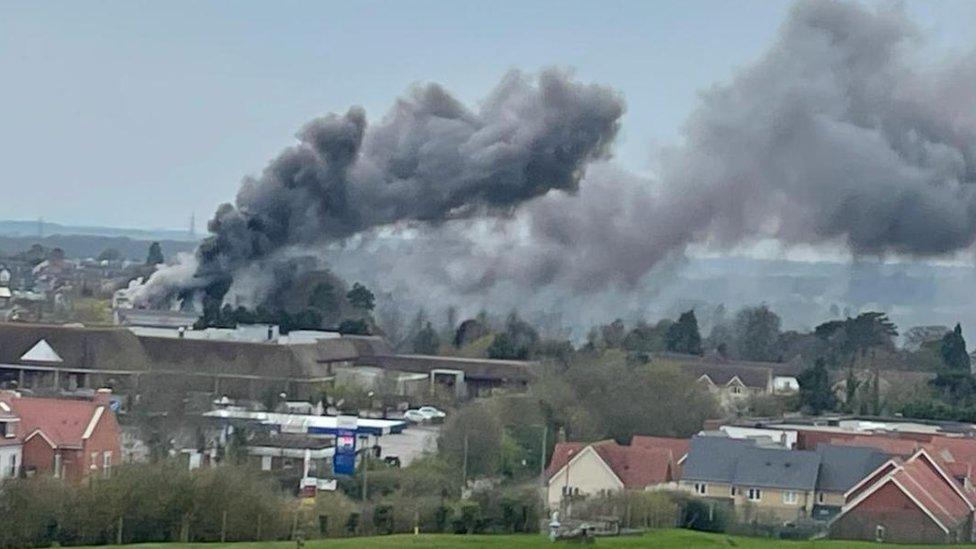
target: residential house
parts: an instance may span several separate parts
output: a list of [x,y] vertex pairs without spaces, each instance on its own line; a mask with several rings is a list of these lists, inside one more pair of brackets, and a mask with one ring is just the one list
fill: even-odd
[[692,439],[688,455],[683,466],[680,486],[696,496],[728,502],[734,507],[740,519],[747,521],[787,521],[809,516],[814,506],[821,457],[816,452],[787,450],[780,447],[760,447],[753,440],[735,439],[722,436],[697,436]]
[[26,397],[14,392],[0,392],[0,401],[19,419],[18,434],[22,441],[22,465],[26,474],[44,474],[77,482],[91,474],[109,475],[112,468],[121,462],[120,439],[120,430],[114,414],[110,408],[110,390],[99,390],[92,399],[82,400]]
[[635,437],[629,446],[621,445],[610,439],[594,443],[557,443],[547,470],[547,502],[554,508],[577,497],[603,495],[622,490],[643,490],[676,482],[680,476],[680,464],[687,447],[687,440],[658,437]]
[[750,397],[756,395],[769,394],[773,393],[773,376],[772,369],[747,366],[738,366],[723,364],[702,362],[691,366],[689,370],[699,382],[703,384],[724,409],[732,409]]
[[811,516],[818,520],[828,520],[841,512],[847,492],[890,460],[889,455],[872,448],[819,444],[815,450],[820,457],[820,466],[816,486],[815,500]]
[[972,496],[940,465],[939,460],[922,449],[903,462],[899,457],[885,463],[874,473],[852,488],[847,495],[848,500],[842,511],[830,524],[830,537],[842,539],[900,543],[951,543],[973,541],[973,526],[974,506]]
[[[724,499],[743,509],[750,500],[755,508],[773,508],[770,517],[791,519],[803,516],[826,520],[840,511],[846,491],[889,459],[887,455],[874,449],[820,444],[815,451],[790,451],[789,447],[767,437],[735,438],[712,432],[694,437],[682,476],[682,487],[700,496]],[[764,494],[774,492],[797,492],[796,496],[788,493],[779,498],[773,497],[764,502]],[[760,493],[750,493],[750,488],[758,488]]]

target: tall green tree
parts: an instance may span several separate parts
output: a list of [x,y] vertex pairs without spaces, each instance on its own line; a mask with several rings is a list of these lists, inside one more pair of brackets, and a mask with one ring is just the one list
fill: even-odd
[[743,309],[737,313],[734,325],[736,348],[740,358],[747,360],[760,361],[776,361],[780,359],[778,344],[780,334],[781,318],[764,304],[757,307]]
[[373,311],[375,304],[375,296],[369,289],[356,281],[350,291],[346,295],[347,299],[353,308],[366,312]]
[[824,412],[833,410],[836,405],[836,397],[831,389],[828,372],[823,359],[817,359],[814,366],[802,372],[797,378],[800,388],[799,392],[800,404],[814,414],[818,415]]
[[146,262],[146,264],[152,266],[161,264],[165,262],[165,259],[162,252],[161,247],[159,242],[152,242],[149,247]]
[[325,313],[333,313],[338,311],[340,305],[338,296],[335,287],[331,284],[327,282],[320,282],[314,287],[310,297],[308,305]]
[[945,368],[950,371],[955,372],[970,372],[971,363],[966,348],[966,343],[962,334],[961,326],[958,322],[954,329],[943,336],[942,340],[941,351],[942,361]]
[[440,341],[437,332],[432,326],[431,322],[427,322],[425,326],[414,337],[412,343],[413,352],[418,354],[431,355],[437,354],[440,345]]
[[694,310],[690,310],[681,314],[677,322],[671,325],[668,329],[666,337],[666,346],[669,351],[673,352],[697,355],[701,355],[702,351],[701,338]]
[[488,358],[499,359],[524,360],[530,358],[534,348],[540,339],[537,331],[529,324],[521,319],[513,311],[507,319],[505,331],[496,336],[487,350]]

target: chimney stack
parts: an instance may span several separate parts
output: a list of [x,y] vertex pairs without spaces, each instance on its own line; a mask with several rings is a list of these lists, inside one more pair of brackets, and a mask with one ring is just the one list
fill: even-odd
[[110,397],[112,394],[112,390],[109,388],[99,388],[96,392],[94,399],[94,401],[99,405],[107,407],[110,405]]

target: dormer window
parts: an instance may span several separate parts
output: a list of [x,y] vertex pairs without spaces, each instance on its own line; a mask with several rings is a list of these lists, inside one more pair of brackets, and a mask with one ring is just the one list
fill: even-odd
[[0,420],[0,438],[14,438],[17,432],[16,428],[17,420]]

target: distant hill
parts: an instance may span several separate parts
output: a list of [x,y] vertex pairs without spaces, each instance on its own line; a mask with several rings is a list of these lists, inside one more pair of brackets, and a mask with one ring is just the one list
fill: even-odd
[[194,236],[185,230],[161,229],[142,229],[89,226],[75,226],[41,221],[5,220],[0,220],[0,236],[13,237],[37,237],[39,233],[43,236],[54,235],[86,235],[112,237],[127,237],[134,240],[159,241],[165,240],[194,242],[199,240],[199,236]]
[[28,249],[36,243],[48,248],[58,247],[64,250],[67,258],[95,258],[106,248],[115,248],[127,259],[138,261],[146,259],[150,243],[154,241],[160,242],[163,254],[168,259],[180,252],[189,252],[195,249],[197,242],[188,240],[146,239],[137,239],[124,236],[107,236],[76,234],[55,234],[39,239],[35,236],[0,236],[0,256],[14,254]]

